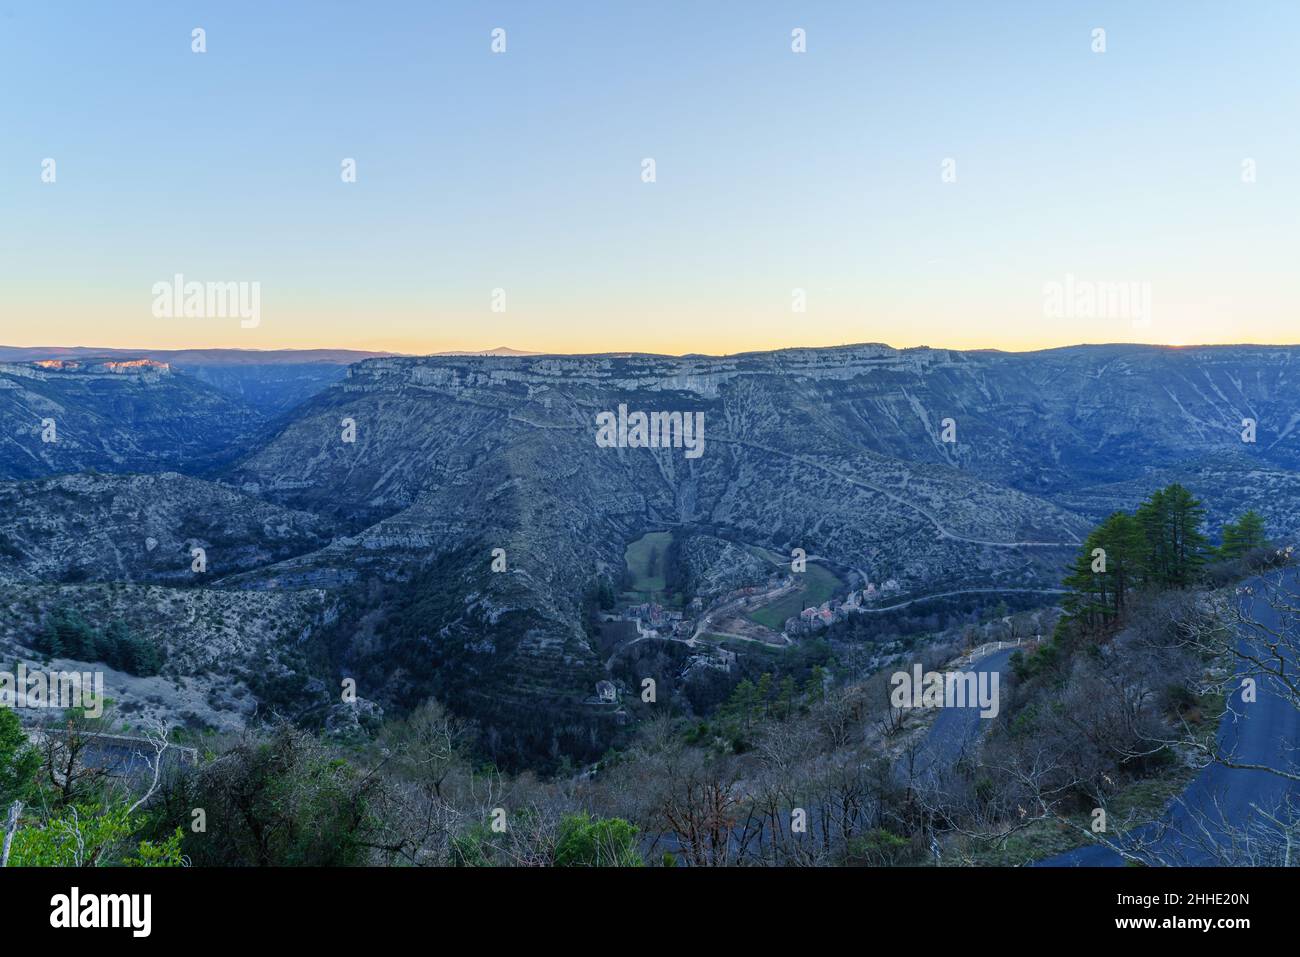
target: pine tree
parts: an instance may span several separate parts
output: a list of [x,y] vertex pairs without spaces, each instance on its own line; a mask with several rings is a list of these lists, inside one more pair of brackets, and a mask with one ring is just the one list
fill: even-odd
[[787,675],[782,681],[779,687],[778,698],[779,717],[783,720],[788,720],[794,713],[797,696],[797,685],[793,676]]
[[1167,493],[1162,489],[1154,492],[1136,511],[1136,518],[1143,530],[1146,544],[1143,566],[1144,580],[1155,587],[1166,587],[1171,578],[1172,561],[1170,551],[1171,534]]
[[773,674],[765,671],[761,676],[756,686],[755,693],[757,701],[757,713],[763,717],[769,716],[771,708],[771,699],[773,687]]
[[1268,543],[1264,520],[1255,510],[1248,510],[1234,523],[1228,523],[1223,527],[1222,543],[1217,553],[1223,558],[1231,560],[1238,558],[1254,549],[1264,547]]
[[1093,554],[1099,549],[1103,549],[1100,538],[1100,529],[1094,529],[1088,536],[1079,553],[1071,564],[1069,573],[1062,582],[1071,592],[1064,601],[1065,608],[1071,617],[1079,621],[1090,630],[1099,630],[1108,604],[1105,574],[1099,571],[1101,555]]
[[1172,584],[1176,587],[1185,587],[1193,583],[1200,567],[1205,562],[1208,539],[1199,531],[1204,522],[1205,509],[1200,500],[1195,498],[1188,489],[1176,483],[1165,489],[1169,496],[1170,526],[1173,532],[1171,547],[1174,562]]
[[824,700],[825,696],[825,680],[826,670],[820,665],[815,665],[812,669],[811,674],[804,686],[803,692],[806,702],[810,704]]
[[1146,540],[1146,552],[1144,560],[1144,581],[1157,588],[1184,587],[1192,583],[1200,566],[1204,562],[1207,540],[1200,531],[1205,512],[1203,505],[1181,484],[1176,483],[1154,493],[1137,509],[1136,518],[1142,527]]
[[60,657],[63,653],[63,642],[59,635],[58,629],[52,620],[47,622],[38,633],[34,642],[33,647],[48,658]]
[[1122,512],[1115,512],[1101,526],[1101,540],[1107,556],[1106,574],[1110,578],[1109,591],[1112,601],[1108,612],[1114,617],[1121,615],[1131,592],[1137,588],[1141,580],[1143,556],[1146,550],[1147,542],[1141,525],[1135,517]]
[[723,709],[724,716],[740,725],[744,732],[748,733],[757,717],[759,709],[759,699],[754,683],[747,678],[737,684],[731,696]]
[[1142,524],[1134,517],[1117,511],[1090,534],[1063,583],[1075,591],[1066,601],[1067,610],[1092,630],[1098,631],[1120,617],[1131,593],[1139,585],[1148,554],[1148,545]]

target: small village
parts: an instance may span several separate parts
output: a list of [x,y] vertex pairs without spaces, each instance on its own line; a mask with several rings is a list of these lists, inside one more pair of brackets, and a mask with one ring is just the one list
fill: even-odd
[[[697,623],[707,623],[722,610],[752,610],[762,607],[791,590],[797,583],[795,577],[787,574],[763,585],[753,585],[733,590],[715,599],[707,608],[702,597],[694,597],[686,607],[686,612],[651,601],[628,605],[620,610],[603,616],[607,620],[627,621],[635,625],[638,637],[686,640],[698,637]],[[844,599],[832,598],[786,619],[782,634],[784,638],[816,632],[852,615],[875,608],[880,602],[900,595],[902,587],[898,580],[891,578],[879,584],[867,582],[863,588],[851,590]]]
[[[771,647],[789,647],[799,637],[816,633],[849,616],[867,611],[903,592],[900,582],[892,577],[880,583],[866,582],[864,587],[852,589],[844,598],[831,598],[786,619],[781,632],[777,633],[748,619],[747,615],[780,599],[800,586],[799,575],[775,575],[767,582],[734,589],[706,604],[703,597],[695,596],[680,610],[652,600],[630,604],[601,616],[605,622],[626,622],[635,629],[635,637],[622,646],[649,639],[668,640],[683,642],[696,652],[687,662],[685,671],[701,667],[716,668],[730,674],[737,654],[711,638],[760,642]],[[612,682],[600,681],[589,704],[616,704],[618,693]]]
[[868,581],[864,588],[851,591],[844,599],[830,599],[815,607],[806,608],[797,616],[793,616],[785,621],[784,634],[790,636],[809,634],[828,627],[835,622],[873,608],[884,599],[895,597],[902,592],[901,584],[895,579],[891,578],[878,585]]

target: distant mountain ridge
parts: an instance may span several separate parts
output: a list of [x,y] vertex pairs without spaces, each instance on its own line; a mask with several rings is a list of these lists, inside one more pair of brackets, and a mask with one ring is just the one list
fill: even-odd
[[[0,345],[0,362],[29,362],[58,359],[122,358],[146,358],[170,363],[181,367],[227,365],[348,364],[370,358],[401,356],[398,352],[319,348],[262,350],[233,348],[141,349],[48,346],[42,347],[17,347]],[[541,353],[500,346],[490,349],[435,352],[430,355],[465,356],[533,356]]]
[[501,346],[489,350],[471,351],[448,351],[432,353],[431,355],[442,356],[530,356],[541,355],[542,353],[514,349],[509,347]]
[[362,359],[397,355],[393,352],[334,349],[307,349],[258,350],[222,348],[200,349],[136,349],[81,347],[20,347],[0,346],[0,362],[30,362],[47,359],[110,358],[147,358],[170,363],[179,367],[215,365],[334,364],[345,365]]

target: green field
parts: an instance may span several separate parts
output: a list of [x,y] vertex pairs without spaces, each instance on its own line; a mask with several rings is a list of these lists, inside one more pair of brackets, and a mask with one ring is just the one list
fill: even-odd
[[[666,587],[666,580],[664,576],[666,553],[672,540],[672,532],[650,532],[628,545],[625,552],[625,562],[633,577],[632,590],[648,597],[660,595]],[[652,572],[650,566],[652,557],[656,552],[658,557],[657,566]]]
[[787,618],[798,614],[805,608],[818,606],[843,587],[843,582],[833,573],[820,565],[810,562],[802,576],[802,588],[770,604],[755,610],[747,616],[750,620],[775,631],[780,631]]
[[775,647],[756,641],[743,641],[727,635],[709,634],[703,637],[707,640],[713,639],[713,643],[727,650],[740,654],[752,655],[757,654],[774,658],[784,654],[785,648]]

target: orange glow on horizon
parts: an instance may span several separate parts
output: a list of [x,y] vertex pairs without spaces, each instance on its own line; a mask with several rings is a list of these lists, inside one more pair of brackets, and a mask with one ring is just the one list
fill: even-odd
[[1047,319],[1020,301],[1016,310],[997,315],[991,302],[948,310],[935,303],[882,303],[868,315],[853,314],[853,304],[835,303],[797,315],[769,302],[748,310],[748,304],[695,304],[686,311],[659,302],[630,308],[615,302],[561,309],[549,304],[512,307],[505,315],[459,306],[443,310],[391,303],[359,308],[343,303],[296,303],[265,308],[258,328],[244,329],[232,319],[156,319],[123,298],[96,301],[80,311],[64,292],[56,308],[25,295],[0,326],[0,345],[19,347],[83,347],[128,350],[244,349],[257,351],[339,349],[420,355],[454,351],[474,352],[503,347],[529,352],[567,355],[617,353],[729,355],[794,348],[824,348],[876,342],[901,349],[920,347],[1027,352],[1082,344],[1137,343],[1175,347],[1234,344],[1300,344],[1300,325],[1281,317],[1281,307],[1244,303],[1158,309],[1149,322]]

